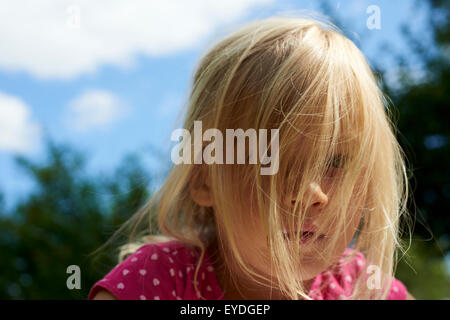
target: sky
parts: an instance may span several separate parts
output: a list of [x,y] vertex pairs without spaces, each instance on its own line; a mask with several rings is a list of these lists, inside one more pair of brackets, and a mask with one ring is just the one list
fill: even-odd
[[[87,171],[94,174],[112,172],[129,152],[138,153],[150,170],[158,173],[170,160],[170,133],[181,124],[175,120],[186,103],[193,69],[205,48],[218,40],[232,28],[251,20],[264,18],[276,14],[289,14],[304,9],[322,12],[318,1],[229,0],[223,1],[192,0],[188,1],[119,0],[39,0],[0,0],[0,190],[5,196],[7,210],[31,191],[33,187],[32,181],[15,163],[14,156],[21,155],[38,162],[45,160],[45,138],[49,137],[57,143],[66,143],[85,153],[88,161]],[[344,24],[339,26],[363,51],[370,63],[383,66],[391,75],[388,80],[395,84],[396,67],[393,53],[407,53],[409,49],[400,32],[400,25],[408,24],[427,38],[427,29],[425,23],[426,10],[414,1],[401,0],[393,1],[330,0],[326,2],[333,13]],[[379,8],[379,29],[367,21]],[[420,76],[420,63],[409,54],[413,66]]]

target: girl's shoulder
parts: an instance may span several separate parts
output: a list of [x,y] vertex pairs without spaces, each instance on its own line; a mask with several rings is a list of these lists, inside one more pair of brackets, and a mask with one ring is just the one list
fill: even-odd
[[[311,287],[310,294],[314,299],[322,300],[341,300],[346,299],[353,291],[355,281],[359,276],[363,276],[366,281],[377,271],[375,267],[367,266],[365,256],[360,252],[351,248],[347,248],[343,253],[337,265],[324,271],[315,278]],[[393,277],[387,300],[405,300],[407,297],[407,290],[404,283]],[[376,285],[375,281],[373,284]]]
[[[192,283],[196,266],[200,255],[200,250],[194,249],[177,240],[145,244],[115,267],[92,287],[89,293],[88,299],[93,299],[100,289],[105,289],[115,296],[118,300],[153,300],[196,299],[197,297],[192,297],[194,291]],[[205,255],[199,270],[199,279],[204,280],[201,286],[207,286],[208,280],[215,281],[204,274],[209,270],[209,261]]]

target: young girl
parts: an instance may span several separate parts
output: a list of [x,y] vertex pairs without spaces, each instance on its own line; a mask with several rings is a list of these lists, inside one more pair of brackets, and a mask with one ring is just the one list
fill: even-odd
[[[408,195],[407,173],[402,151],[395,138],[395,128],[389,118],[389,109],[366,60],[360,50],[333,25],[318,19],[291,17],[272,17],[250,23],[225,38],[209,50],[196,67],[183,127],[194,136],[194,121],[201,121],[203,130],[214,128],[225,134],[226,129],[278,129],[279,148],[269,147],[268,152],[279,152],[279,171],[266,175],[261,174],[262,163],[218,163],[192,162],[174,165],[163,186],[123,227],[133,227],[129,242],[120,247],[119,264],[91,288],[89,299],[380,299],[412,299],[403,284],[393,277],[397,251],[403,247],[400,238],[400,217],[405,214]],[[136,235],[136,229],[145,226],[147,222],[146,234]],[[202,140],[202,151],[218,137],[213,141]],[[154,225],[156,217],[160,235],[155,235]],[[191,159],[200,156],[192,152]]]

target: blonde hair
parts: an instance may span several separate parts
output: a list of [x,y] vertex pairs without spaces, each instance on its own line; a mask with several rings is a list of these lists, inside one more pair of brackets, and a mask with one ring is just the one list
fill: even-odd
[[[351,299],[385,299],[394,270],[397,249],[403,247],[400,231],[400,217],[405,214],[408,195],[408,177],[403,153],[395,137],[395,127],[390,119],[391,111],[364,56],[358,48],[331,23],[311,18],[276,16],[250,22],[217,43],[203,57],[195,70],[183,127],[193,133],[194,120],[201,120],[204,130],[209,128],[226,129],[279,129],[279,171],[276,175],[264,176],[259,174],[261,165],[180,164],[172,167],[168,177],[158,191],[125,225],[133,227],[128,244],[121,246],[120,261],[143,243],[176,239],[202,251],[195,273],[196,277],[207,246],[216,241],[231,259],[225,260],[230,269],[239,268],[257,282],[270,280],[250,268],[239,249],[239,231],[244,231],[251,218],[257,218],[269,238],[272,269],[277,277],[275,285],[291,299],[309,298],[299,276],[299,240],[287,245],[279,231],[303,225],[310,198],[303,197],[310,182],[324,180],[331,160],[334,156],[342,165],[342,153],[346,155],[346,168],[330,181],[334,195],[322,212],[323,225],[333,225],[334,231],[328,240],[329,245],[317,256],[330,257],[352,216],[348,214],[349,210],[366,209],[352,247],[364,254],[368,264],[377,265],[382,272],[382,290],[374,291],[367,288],[365,278],[361,275],[356,284]],[[199,206],[189,191],[206,180],[208,183],[215,208]],[[283,204],[293,195],[297,200],[292,208]],[[144,234],[136,235],[136,229],[142,225]],[[357,192],[358,198],[354,197],[350,191]],[[349,203],[353,199],[359,199],[356,203]]]

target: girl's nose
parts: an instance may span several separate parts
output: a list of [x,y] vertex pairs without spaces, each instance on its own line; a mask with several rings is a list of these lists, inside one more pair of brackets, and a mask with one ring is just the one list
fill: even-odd
[[[323,208],[327,205],[328,201],[328,196],[326,195],[318,184],[314,182],[310,183],[304,196],[304,201],[308,201],[310,197],[310,203],[307,204],[308,208],[311,207],[318,209],[322,209]],[[295,204],[296,199],[294,197],[292,200],[292,204]]]

